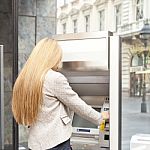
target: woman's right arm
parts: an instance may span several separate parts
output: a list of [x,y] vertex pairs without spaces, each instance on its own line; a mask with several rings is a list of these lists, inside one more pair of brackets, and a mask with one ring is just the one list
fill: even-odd
[[57,97],[61,102],[72,110],[79,115],[84,118],[92,122],[97,125],[101,125],[100,124],[102,118],[100,113],[94,110],[91,106],[86,104],[78,95],[77,93],[73,91],[68,82],[66,78],[61,74],[60,74],[58,78],[54,81],[53,92],[55,97]]

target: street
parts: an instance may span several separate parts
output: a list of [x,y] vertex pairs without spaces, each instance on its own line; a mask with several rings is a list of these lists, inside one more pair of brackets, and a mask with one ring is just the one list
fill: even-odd
[[146,113],[141,113],[141,104],[142,98],[136,97],[128,97],[122,96],[122,150],[130,150],[130,142],[132,135],[139,134],[139,133],[146,134],[150,134],[150,113],[149,109],[150,105],[150,97],[148,96],[146,97],[147,109],[148,112]]

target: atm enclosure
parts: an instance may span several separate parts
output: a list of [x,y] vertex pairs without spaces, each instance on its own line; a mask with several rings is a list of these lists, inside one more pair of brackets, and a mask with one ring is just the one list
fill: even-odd
[[71,86],[87,104],[91,105],[95,109],[101,113],[102,109],[106,104],[109,100],[108,104],[110,113],[110,119],[107,132],[103,133],[99,132],[99,128],[75,114],[73,121],[73,132],[71,140],[72,145],[74,150],[81,149],[88,150],[88,149],[92,150],[107,149],[116,150],[120,150],[121,142],[120,144],[121,131],[120,133],[121,119],[119,114],[120,110],[121,100],[121,95],[119,94],[121,89],[120,84],[121,80],[117,80],[121,78],[120,71],[121,68],[120,63],[120,48],[121,50],[120,37],[118,36],[113,36],[111,32],[101,32],[81,33],[57,35],[52,38],[58,40],[59,44],[63,51],[62,66],[61,72],[66,76]]

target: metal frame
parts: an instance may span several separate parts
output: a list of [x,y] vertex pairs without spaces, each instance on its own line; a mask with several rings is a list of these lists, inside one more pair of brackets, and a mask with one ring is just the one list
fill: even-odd
[[110,100],[110,138],[110,144],[111,150],[121,150],[121,125],[122,127],[121,122],[122,118],[121,117],[121,106],[122,108],[121,101],[121,89],[122,91],[121,83],[122,79],[121,81],[121,40],[119,36],[114,36],[110,37],[110,96],[109,94]]
[[[13,85],[18,75],[18,0],[12,0],[12,4],[13,18]],[[13,124],[13,128],[12,126],[13,130],[12,136],[13,146],[13,150],[18,150],[19,140],[19,132],[18,125],[15,120],[14,117],[12,120]]]
[[74,40],[90,39],[98,39],[106,37],[104,38],[106,38],[113,35],[113,34],[112,32],[101,31],[97,32],[91,32],[79,33],[75,33],[65,34],[55,35],[51,37],[59,41]]
[[0,149],[4,149],[4,62],[3,51],[4,53],[3,49],[3,45],[0,45]]

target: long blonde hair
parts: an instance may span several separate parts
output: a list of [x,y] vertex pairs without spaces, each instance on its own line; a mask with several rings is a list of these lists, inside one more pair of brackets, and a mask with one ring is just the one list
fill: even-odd
[[13,88],[12,103],[12,111],[15,119],[17,123],[25,125],[30,125],[36,121],[37,117],[39,111],[43,101],[42,94],[43,83],[45,75],[49,69],[57,68],[58,65],[61,59],[62,53],[62,52],[58,44],[55,40],[47,38],[44,38],[36,45],[28,59],[20,73],[15,83]]

